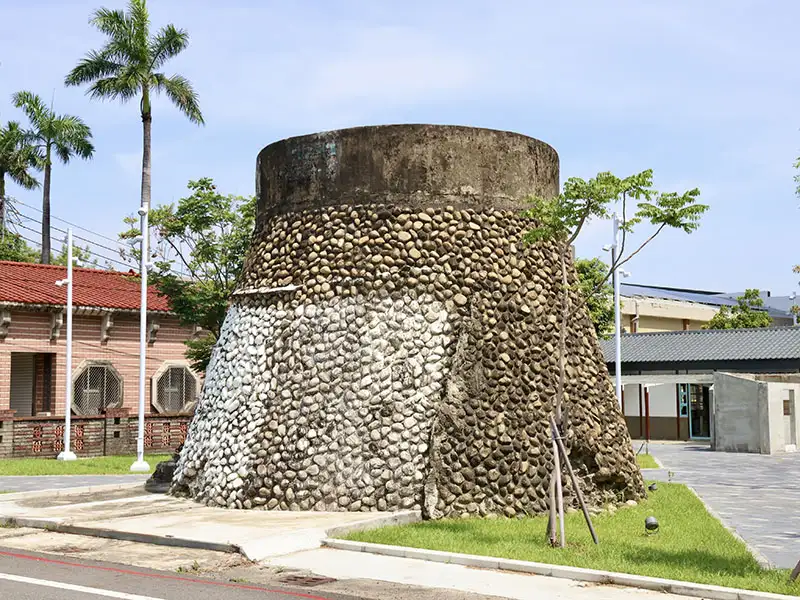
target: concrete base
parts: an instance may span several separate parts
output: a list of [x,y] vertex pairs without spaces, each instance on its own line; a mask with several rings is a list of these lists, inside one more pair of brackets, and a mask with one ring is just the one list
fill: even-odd
[[131,472],[142,473],[150,473],[150,465],[146,461],[142,460],[141,461],[137,460],[131,465],[130,470]]
[[64,461],[72,461],[77,460],[77,457],[73,452],[69,451],[63,451],[57,456],[57,460]]

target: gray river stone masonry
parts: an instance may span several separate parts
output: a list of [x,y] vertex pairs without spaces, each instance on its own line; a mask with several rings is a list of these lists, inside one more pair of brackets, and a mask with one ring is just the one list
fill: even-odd
[[[520,214],[530,194],[552,196],[558,192],[558,155],[541,141],[512,133],[462,127],[406,125],[356,128],[288,139],[266,147],[258,157],[258,222],[245,267],[208,368],[204,388],[176,470],[172,491],[216,507],[294,510],[376,510],[421,509],[426,517],[495,514],[517,516],[544,512],[553,457],[547,421],[557,385],[560,273],[557,249],[549,244],[525,245],[521,238],[534,224]],[[594,504],[641,498],[645,491],[591,322],[583,310],[568,322],[565,441],[585,495]],[[567,502],[574,502],[572,486],[566,482]],[[569,265],[570,284],[577,282],[574,269]]]

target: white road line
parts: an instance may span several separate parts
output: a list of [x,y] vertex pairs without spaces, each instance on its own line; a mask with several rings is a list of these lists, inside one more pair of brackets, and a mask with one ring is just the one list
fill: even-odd
[[165,599],[127,593],[70,584],[61,582],[30,578],[26,577],[2,573],[0,573],[0,580],[5,580],[28,584],[54,588],[78,592],[122,600],[163,600]]

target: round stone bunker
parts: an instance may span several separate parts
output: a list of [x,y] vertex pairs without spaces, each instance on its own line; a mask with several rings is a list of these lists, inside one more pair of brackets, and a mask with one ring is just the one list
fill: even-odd
[[[548,422],[558,377],[557,354],[561,291],[559,254],[553,243],[525,244],[522,237],[534,224],[521,214],[527,197],[558,194],[559,172],[556,150],[541,141],[514,133],[454,126],[397,125],[355,128],[287,139],[267,146],[257,157],[258,214],[253,240],[207,373],[203,390],[176,472],[172,491],[215,506],[293,510],[375,510],[420,509],[426,517],[498,514],[517,517],[544,511],[553,460]],[[595,505],[643,496],[643,484],[591,322],[581,310],[568,324],[565,441],[585,495]],[[577,304],[576,275],[570,264],[571,301]],[[566,480],[567,503],[574,501],[574,491]]]

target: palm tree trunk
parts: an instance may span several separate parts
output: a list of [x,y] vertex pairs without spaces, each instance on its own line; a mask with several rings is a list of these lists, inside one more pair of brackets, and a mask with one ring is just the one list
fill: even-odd
[[152,115],[149,100],[149,92],[147,88],[143,89],[142,103],[143,141],[141,197],[141,204],[142,208],[149,210],[151,199],[151,133]]
[[5,172],[0,172],[0,235],[2,235],[5,230],[5,212],[6,208],[5,203]]
[[50,264],[51,256],[50,220],[51,222],[50,211],[51,163],[51,150],[49,144],[46,150],[44,172],[42,212],[41,239],[41,264]]

